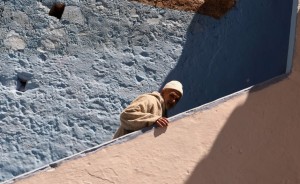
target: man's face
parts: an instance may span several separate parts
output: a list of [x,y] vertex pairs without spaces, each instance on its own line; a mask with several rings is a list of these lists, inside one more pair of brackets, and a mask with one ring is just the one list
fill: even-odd
[[174,107],[177,104],[181,97],[181,94],[177,91],[173,89],[164,89],[162,92],[162,97],[163,97],[166,108],[166,109],[170,109]]

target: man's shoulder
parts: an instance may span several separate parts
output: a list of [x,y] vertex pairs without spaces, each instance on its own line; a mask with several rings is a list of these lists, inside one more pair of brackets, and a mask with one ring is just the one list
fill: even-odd
[[161,94],[158,92],[155,91],[151,93],[145,93],[137,97],[137,99],[147,99],[152,100],[157,99],[159,101],[162,99]]
[[146,93],[141,95],[141,96],[145,96],[151,98],[158,98],[158,99],[162,98],[160,93],[155,91],[151,93]]

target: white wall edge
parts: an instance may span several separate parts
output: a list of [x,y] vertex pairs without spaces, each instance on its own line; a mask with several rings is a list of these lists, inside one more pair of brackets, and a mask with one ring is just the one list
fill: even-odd
[[289,40],[288,53],[287,60],[286,73],[290,73],[292,68],[292,63],[294,50],[296,33],[296,24],[297,14],[298,4],[298,0],[293,0],[292,15],[291,13],[290,33]]

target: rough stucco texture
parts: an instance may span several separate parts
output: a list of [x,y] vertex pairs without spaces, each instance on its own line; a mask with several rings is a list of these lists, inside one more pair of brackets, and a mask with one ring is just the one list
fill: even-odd
[[[0,139],[1,143],[0,152],[0,181],[4,180],[86,149],[111,139],[119,124],[119,113],[134,97],[143,92],[157,90],[165,77],[167,73],[175,64],[181,53],[185,33],[192,15],[184,13],[154,9],[150,7],[144,7],[124,1],[111,1],[91,2],[87,4],[74,1],[66,2],[66,8],[60,21],[54,17],[48,15],[53,1],[16,0],[14,1],[1,1],[0,56]],[[24,93],[16,90],[19,78],[28,80]]]
[[12,0],[0,2],[0,151],[0,181],[5,180],[104,142],[110,140],[119,123],[119,113],[131,100],[139,94],[159,89],[164,83],[172,79],[177,79],[183,82],[185,94],[182,100],[170,115],[184,111],[285,72],[290,14],[290,4],[272,0],[261,2],[241,1],[220,20],[201,15],[167,9],[162,9],[122,0],[81,1],[73,0],[65,1],[66,5],[65,10],[60,20],[48,15],[53,2],[49,0]]

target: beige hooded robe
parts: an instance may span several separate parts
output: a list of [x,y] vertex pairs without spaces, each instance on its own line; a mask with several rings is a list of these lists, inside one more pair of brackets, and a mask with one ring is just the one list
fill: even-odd
[[156,120],[165,115],[165,107],[163,98],[159,92],[151,92],[153,93],[149,93],[141,95],[134,100],[128,107],[124,109],[120,116],[121,125],[115,134],[113,138],[116,138],[122,136],[131,132],[139,130],[145,127],[147,127],[153,125],[156,121]]

